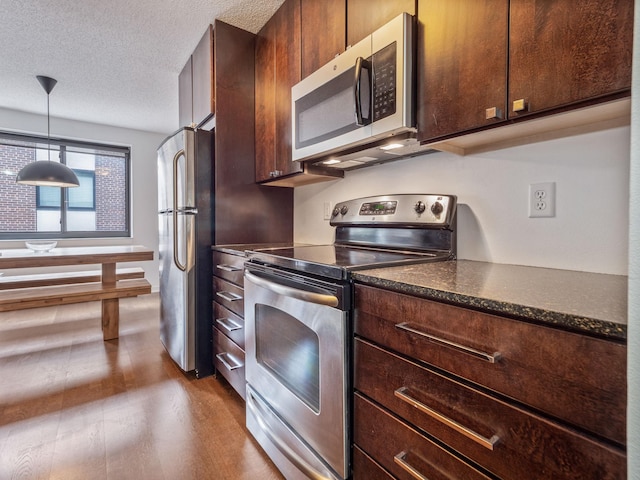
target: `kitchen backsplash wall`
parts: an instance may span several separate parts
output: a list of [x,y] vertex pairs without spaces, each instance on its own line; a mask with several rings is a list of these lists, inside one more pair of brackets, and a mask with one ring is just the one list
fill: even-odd
[[[628,264],[630,127],[621,127],[602,131],[463,157],[447,153],[436,153],[348,172],[342,180],[299,187],[295,189],[294,238],[297,242],[316,244],[333,242],[334,230],[323,217],[324,204],[368,195],[406,193],[433,193],[454,194],[458,196],[458,258],[473,260],[626,275]],[[528,218],[529,183],[556,182],[556,216],[552,218]]]

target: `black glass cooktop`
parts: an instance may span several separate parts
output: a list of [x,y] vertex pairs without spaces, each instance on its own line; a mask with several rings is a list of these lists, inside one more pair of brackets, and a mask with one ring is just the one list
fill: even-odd
[[350,271],[414,263],[447,260],[449,253],[418,253],[403,251],[363,248],[340,245],[309,245],[292,247],[257,250],[248,252],[249,259],[263,263],[298,271],[336,279],[347,279]]

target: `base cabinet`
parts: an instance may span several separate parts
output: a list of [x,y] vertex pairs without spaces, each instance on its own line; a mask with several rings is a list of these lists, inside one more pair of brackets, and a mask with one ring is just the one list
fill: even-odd
[[354,479],[368,478],[366,473],[376,465],[397,478],[412,478],[412,471],[426,478],[573,479],[626,479],[625,429],[626,377],[626,347],[618,343],[483,313],[367,286],[356,285],[355,302],[354,449],[361,450],[365,457],[354,463]]
[[217,373],[226,379],[241,397],[245,400],[246,392],[244,361],[245,363],[244,338],[244,300],[243,277],[244,256],[225,253],[214,249],[213,256],[213,287],[214,291],[213,316],[213,339],[214,351],[213,360]]

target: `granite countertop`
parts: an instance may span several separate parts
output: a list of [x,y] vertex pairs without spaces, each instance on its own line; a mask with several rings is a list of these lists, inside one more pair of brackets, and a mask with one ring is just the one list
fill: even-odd
[[213,245],[212,248],[214,250],[235,255],[244,255],[247,250],[254,250],[272,248],[286,248],[299,245],[291,242],[283,242],[279,243],[266,243],[244,244]]
[[569,330],[626,342],[627,332],[627,277],[623,276],[534,267],[499,264],[461,260],[357,271],[353,273],[353,279],[357,282],[418,296],[530,321],[547,324]]

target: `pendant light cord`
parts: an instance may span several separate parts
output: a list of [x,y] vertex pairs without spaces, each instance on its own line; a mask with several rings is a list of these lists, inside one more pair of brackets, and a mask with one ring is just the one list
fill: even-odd
[[50,110],[49,103],[50,95],[51,94],[47,93],[47,128],[48,148],[48,161],[50,162],[50,133]]

